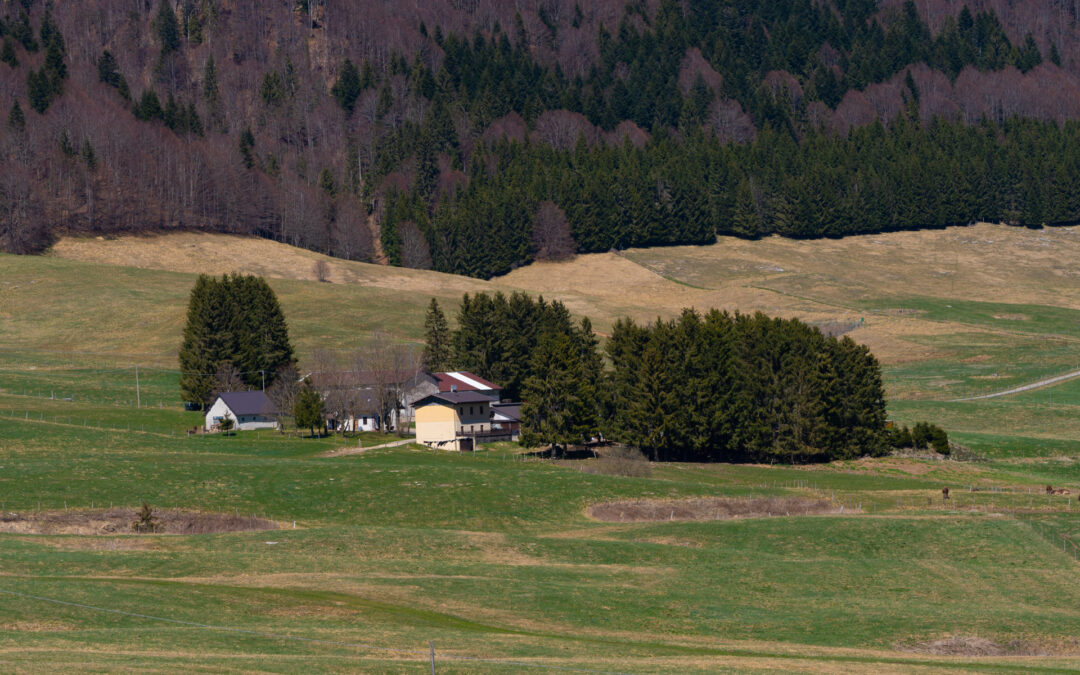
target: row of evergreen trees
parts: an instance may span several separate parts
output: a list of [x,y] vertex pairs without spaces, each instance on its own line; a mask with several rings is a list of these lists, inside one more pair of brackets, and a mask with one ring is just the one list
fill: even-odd
[[617,323],[605,350],[614,369],[605,377],[608,436],[646,450],[655,460],[724,461],[738,460],[794,462],[821,461],[883,454],[888,448],[885,405],[879,363],[867,349],[848,338],[834,339],[799,321],[712,311],[702,316],[687,310],[677,319],[641,327],[626,319]]
[[221,279],[201,274],[192,288],[179,356],[181,373],[180,386],[184,402],[203,406],[210,404],[215,385],[215,376],[224,370],[235,369],[246,385],[252,388],[269,387],[282,369],[295,363],[294,351],[289,339],[287,325],[276,295],[262,277],[243,275],[224,275]]
[[790,134],[765,128],[751,144],[723,144],[710,134],[691,133],[679,140],[660,133],[641,149],[628,143],[560,151],[541,143],[498,142],[474,153],[467,186],[429,208],[417,192],[389,194],[384,224],[384,240],[393,254],[399,244],[398,226],[408,220],[423,233],[434,269],[479,277],[502,274],[532,259],[531,236],[539,202],[550,199],[563,208],[579,253],[639,246],[708,243],[718,234],[753,238],[773,234],[800,238],[831,237],[989,221],[1036,226],[1080,221],[1080,125],[1071,121],[1063,125],[1015,118],[1000,126],[987,122],[972,126],[937,119],[926,125],[901,119],[886,128],[878,122],[852,130],[846,137],[811,132],[798,143]]
[[604,349],[607,367],[587,318],[575,326],[562,303],[534,300],[522,293],[486,295],[464,296],[457,330],[450,331],[436,303],[429,309],[426,359],[438,353],[442,366],[466,369],[503,385],[506,396],[522,398],[522,438],[524,444],[566,446],[599,435],[643,449],[653,460],[810,462],[884,454],[891,440],[885,428],[885,404],[879,364],[866,348],[847,338],[836,340],[801,322],[712,311],[702,316],[688,309],[679,318],[642,326],[628,319],[619,321]]

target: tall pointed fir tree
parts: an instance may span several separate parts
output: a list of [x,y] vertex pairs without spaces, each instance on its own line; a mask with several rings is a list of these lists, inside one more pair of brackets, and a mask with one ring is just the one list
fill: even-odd
[[154,22],[154,26],[161,45],[161,52],[163,56],[179,49],[181,34],[179,24],[175,13],[167,0],[161,0]]
[[190,295],[186,323],[183,334],[183,341],[179,351],[180,371],[180,386],[183,399],[189,403],[205,406],[213,388],[213,373],[217,371],[216,364],[211,364],[211,355],[208,348],[211,337],[210,315],[211,287],[215,282],[211,277],[200,274]]
[[423,368],[429,372],[442,372],[451,368],[453,350],[448,322],[436,299],[432,297],[425,320],[425,345],[423,353]]
[[548,445],[556,452],[570,444],[583,442],[597,427],[595,392],[586,379],[579,353],[575,350],[570,336],[564,333],[548,333],[540,338],[531,360],[532,375],[526,380],[523,389],[521,444],[530,447]]
[[203,275],[198,278],[189,301],[188,315],[180,351],[181,389],[185,401],[204,406],[209,403],[213,390],[213,378],[226,360],[234,365],[249,387],[258,388],[271,385],[280,373],[296,363],[283,312],[273,291],[262,278],[253,276],[225,276],[220,280]]

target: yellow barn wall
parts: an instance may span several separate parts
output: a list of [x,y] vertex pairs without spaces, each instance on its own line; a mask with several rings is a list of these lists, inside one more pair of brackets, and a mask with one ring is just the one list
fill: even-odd
[[[427,405],[416,409],[415,414],[416,441],[423,444],[431,444],[454,440],[460,423],[456,410],[452,407],[439,405]],[[448,445],[443,445],[447,449],[453,449]]]

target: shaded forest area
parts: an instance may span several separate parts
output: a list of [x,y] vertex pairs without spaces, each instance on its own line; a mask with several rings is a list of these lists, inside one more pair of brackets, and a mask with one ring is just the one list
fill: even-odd
[[340,0],[95,0],[57,5],[41,0],[7,0],[0,13],[0,249],[20,253],[40,252],[59,231],[110,232],[183,228],[254,234],[352,259],[381,261],[487,277],[533,260],[622,247],[712,241],[716,234],[818,237],[991,220],[1033,225],[1080,220],[1080,201],[1070,189],[1080,172],[1075,117],[1080,116],[1080,35],[1076,5],[1049,0],[1028,3],[846,0],[611,1],[539,0],[515,5],[486,0],[359,3]]

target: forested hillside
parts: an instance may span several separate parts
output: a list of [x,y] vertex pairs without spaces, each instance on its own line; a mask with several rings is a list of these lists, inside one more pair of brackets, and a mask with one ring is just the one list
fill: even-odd
[[712,241],[715,235],[819,237],[990,220],[1032,225],[1080,220],[1080,198],[1073,188],[1080,176],[1080,68],[1076,5],[1049,0],[1024,3],[842,0],[664,0],[625,2],[425,0],[405,4],[330,0],[95,0],[58,4],[36,0],[2,0],[0,18],[0,249],[25,253],[41,251],[59,231],[116,232],[184,228],[257,234],[351,259],[374,260],[487,277],[536,259],[623,247]]

